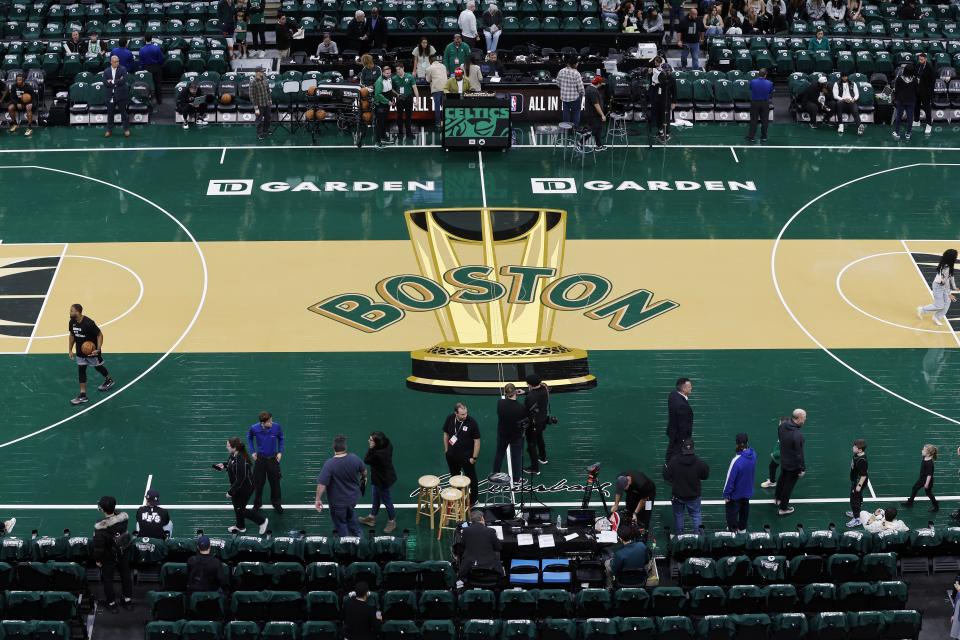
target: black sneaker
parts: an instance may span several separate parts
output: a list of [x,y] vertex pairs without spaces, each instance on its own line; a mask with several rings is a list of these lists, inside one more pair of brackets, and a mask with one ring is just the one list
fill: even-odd
[[98,390],[102,392],[107,391],[115,385],[115,381],[111,378],[107,378],[102,384],[98,386]]
[[280,515],[284,513],[284,510],[282,506],[278,505],[274,505],[273,508],[276,514]]
[[120,605],[127,611],[133,611],[134,607],[132,599],[126,599],[126,598],[121,601]]
[[104,605],[106,610],[113,614],[119,614],[119,608],[116,602],[112,603],[107,603]]
[[765,143],[768,142],[768,138],[764,137],[760,140],[761,143]]
[[755,138],[752,138],[748,136],[746,138],[745,136],[745,141],[750,142],[748,143],[753,143],[755,142]]
[[907,508],[911,508],[913,505],[912,501],[904,501],[900,503],[901,506]]
[[82,394],[70,400],[71,404],[76,406],[88,402],[88,397],[84,394]]
[[529,468],[524,468],[524,472],[531,475],[540,475],[540,473],[539,469],[536,469],[528,467]]
[[598,145],[595,147],[595,151],[600,152],[607,150],[607,146],[603,145]]

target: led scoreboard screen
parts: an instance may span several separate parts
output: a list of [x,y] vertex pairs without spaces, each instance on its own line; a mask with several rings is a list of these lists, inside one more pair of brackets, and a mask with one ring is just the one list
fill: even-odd
[[492,94],[469,94],[461,98],[454,96],[445,96],[443,111],[444,122],[443,129],[443,148],[459,148],[482,149],[486,148],[503,149],[511,146],[512,132],[510,103],[507,97],[500,98]]

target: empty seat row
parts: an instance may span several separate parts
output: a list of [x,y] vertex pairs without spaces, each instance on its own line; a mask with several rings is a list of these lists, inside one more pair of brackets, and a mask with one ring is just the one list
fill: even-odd
[[31,638],[43,638],[47,640],[68,640],[72,637],[70,627],[66,622],[51,620],[1,620],[0,625],[0,637],[21,639]]
[[682,584],[690,585],[703,584],[730,584],[790,582],[800,584],[828,580],[838,582],[852,580],[894,580],[898,574],[898,560],[895,553],[868,553],[862,558],[854,554],[837,553],[829,555],[807,554],[790,557],[779,555],[763,556],[752,559],[745,555],[724,557],[717,560],[707,557],[687,557],[678,567],[679,577]]
[[[419,562],[395,561],[387,563],[382,569],[377,563],[360,561],[343,566],[333,561],[312,563],[304,567],[298,563],[286,562],[271,563],[249,562],[238,563],[232,572],[232,584],[238,589],[322,590],[327,591],[337,591],[361,581],[366,583],[371,590],[388,589],[448,589],[454,586],[454,575],[452,567],[448,561],[431,561]],[[160,568],[159,579],[161,590],[184,591],[187,585],[187,565],[183,563],[166,563]]]
[[[529,620],[469,620],[459,626],[448,620],[428,620],[420,624],[410,620],[390,620],[383,623],[380,636],[384,640],[549,640],[694,640],[766,640],[771,637],[780,640],[892,640],[917,639],[923,621],[919,611],[822,612],[809,617],[799,613],[775,614],[740,614],[711,616],[696,620],[684,616],[601,618],[579,621],[556,618],[537,623]],[[270,621],[261,626],[251,621],[234,621],[224,625],[218,622],[190,621],[153,621],[146,626],[145,640],[260,640],[273,639],[296,640],[340,640],[343,636],[341,627],[335,622],[313,621],[302,623]]]
[[78,617],[79,596],[66,591],[49,591],[17,590],[3,592],[0,596],[0,619],[69,621]]
[[86,590],[86,573],[84,567],[76,563],[66,562],[46,561],[48,562],[23,562],[13,565],[0,561],[0,590],[44,591],[48,590],[78,593]]

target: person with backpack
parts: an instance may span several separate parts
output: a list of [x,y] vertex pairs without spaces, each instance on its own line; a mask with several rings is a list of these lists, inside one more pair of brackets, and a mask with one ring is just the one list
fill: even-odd
[[221,592],[229,587],[229,581],[224,579],[226,574],[223,570],[223,566],[220,559],[211,554],[211,542],[209,537],[201,534],[197,539],[197,554],[189,558],[187,562],[187,593],[217,591]]
[[104,517],[96,523],[93,539],[93,559],[101,571],[105,605],[108,611],[115,614],[119,612],[113,584],[114,575],[119,571],[122,593],[121,605],[127,610],[133,610],[132,595],[132,574],[129,561],[129,553],[133,540],[128,530],[128,515],[124,512],[116,513],[117,499],[111,496],[102,496],[96,505]]

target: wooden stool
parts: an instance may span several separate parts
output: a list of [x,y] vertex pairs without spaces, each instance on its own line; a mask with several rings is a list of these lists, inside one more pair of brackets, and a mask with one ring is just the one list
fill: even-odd
[[434,514],[440,513],[440,491],[439,493],[440,480],[437,476],[431,475],[425,475],[420,477],[418,481],[419,487],[419,491],[417,505],[417,510],[415,522],[418,526],[422,514],[430,519],[430,528],[434,529]]
[[444,529],[455,530],[458,525],[465,520],[466,514],[463,508],[463,492],[455,488],[449,487],[444,489],[440,493],[441,505],[437,539],[441,538]]
[[450,487],[460,490],[462,493],[462,505],[463,513],[467,514],[471,506],[470,489],[471,479],[464,475],[450,476],[448,483]]

